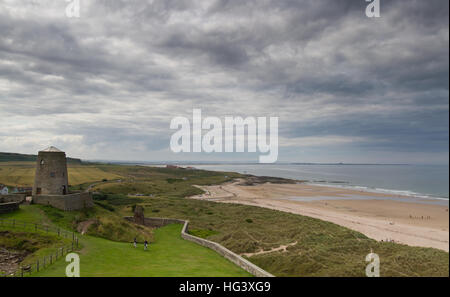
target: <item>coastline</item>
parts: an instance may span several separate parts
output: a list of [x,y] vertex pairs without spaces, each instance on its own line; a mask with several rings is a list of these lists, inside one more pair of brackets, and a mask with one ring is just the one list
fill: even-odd
[[433,204],[427,199],[416,198],[414,201],[410,196],[392,195],[357,190],[340,187],[324,186],[306,183],[288,184],[278,184],[268,183],[253,185],[243,185],[241,179],[233,182],[212,186],[197,186],[206,192],[189,198],[227,203],[234,203],[258,206],[307,216],[327,221],[358,231],[373,239],[380,241],[392,241],[413,246],[430,247],[449,252],[449,205]]

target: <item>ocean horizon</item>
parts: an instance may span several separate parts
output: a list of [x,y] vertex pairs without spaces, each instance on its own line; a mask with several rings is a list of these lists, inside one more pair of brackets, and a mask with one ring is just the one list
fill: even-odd
[[325,186],[341,187],[379,193],[408,196],[422,198],[444,199],[449,200],[449,165],[435,165],[369,164],[269,164],[199,164],[191,163],[190,166],[200,169],[216,171],[222,171],[235,172],[260,176],[269,176],[294,179],[305,181],[309,183]]

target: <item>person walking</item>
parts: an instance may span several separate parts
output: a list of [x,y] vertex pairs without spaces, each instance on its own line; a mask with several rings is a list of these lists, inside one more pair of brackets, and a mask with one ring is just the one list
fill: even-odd
[[135,236],[134,241],[133,243],[135,248],[137,247],[137,240]]
[[148,244],[147,240],[145,240],[144,245],[144,250],[147,250],[148,246]]

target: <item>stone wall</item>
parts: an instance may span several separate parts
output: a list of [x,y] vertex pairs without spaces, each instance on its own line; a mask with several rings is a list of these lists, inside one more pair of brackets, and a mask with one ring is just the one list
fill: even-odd
[[40,151],[37,156],[35,178],[33,188],[33,195],[63,195],[67,193],[68,189],[68,177],[66,160],[66,156],[64,152],[50,152]]
[[13,202],[17,202],[21,203],[24,202],[27,195],[27,193],[15,193],[17,194],[12,194],[0,195],[0,203]]
[[8,213],[19,209],[19,206],[20,202],[8,202],[6,203],[0,203],[0,214]]
[[65,211],[69,211],[92,207],[93,203],[92,194],[88,192],[81,193],[77,193],[65,195],[37,195],[33,196],[33,203],[37,204],[46,205],[50,205],[54,207]]
[[[144,225],[152,227],[162,227],[166,225],[176,223],[183,224],[183,228],[181,234],[182,238],[186,240],[194,242],[198,244],[209,248],[215,251],[227,259],[240,267],[255,276],[260,277],[273,277],[273,275],[231,251],[219,244],[205,239],[188,234],[188,229],[189,221],[181,220],[177,219],[163,218],[145,218],[145,223]],[[128,220],[134,222],[134,217],[124,217]]]

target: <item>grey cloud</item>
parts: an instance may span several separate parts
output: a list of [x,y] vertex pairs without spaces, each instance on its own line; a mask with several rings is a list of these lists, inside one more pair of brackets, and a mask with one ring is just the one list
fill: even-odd
[[[12,119],[7,124],[20,130],[25,119],[36,131],[54,135],[65,133],[83,136],[81,141],[88,146],[98,142],[113,148],[118,143],[137,144],[149,151],[164,149],[168,144],[170,118],[177,115],[189,115],[194,107],[201,108],[209,115],[276,115],[280,116],[280,136],[287,137],[324,136],[328,135],[363,137],[369,141],[347,144],[349,152],[352,147],[374,148],[395,152],[409,151],[436,152],[448,151],[448,93],[449,87],[448,0],[381,1],[381,19],[367,19],[364,13],[366,1],[289,0],[285,1],[182,1],[100,0],[87,3],[82,8],[82,18],[74,20],[63,17],[64,3],[54,6],[46,2],[21,16],[11,13],[8,7],[26,8],[27,3],[21,0],[14,4],[0,0],[0,117]],[[46,120],[54,124],[52,128],[45,124]],[[285,157],[295,159],[295,154]],[[3,138],[9,135],[2,131]]]

